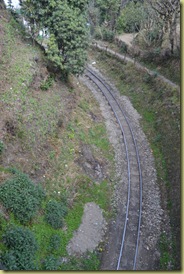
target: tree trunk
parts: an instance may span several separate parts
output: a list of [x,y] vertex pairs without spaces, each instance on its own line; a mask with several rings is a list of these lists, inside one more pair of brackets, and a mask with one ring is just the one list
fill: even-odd
[[171,49],[171,54],[174,54],[174,44],[176,44],[175,41],[176,37],[174,37],[176,32],[177,22],[177,15],[176,11],[173,15],[173,18],[171,18],[170,25],[170,30],[169,37]]
[[0,0],[0,9],[6,9],[6,4],[5,6],[4,0]]

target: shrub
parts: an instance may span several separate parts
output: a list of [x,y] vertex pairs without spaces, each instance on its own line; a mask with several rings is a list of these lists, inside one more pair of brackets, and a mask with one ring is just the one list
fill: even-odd
[[19,173],[15,173],[15,175],[11,179],[6,181],[3,185],[0,186],[0,201],[2,202],[6,209],[7,209],[14,213],[15,218],[17,218],[20,222],[24,224],[31,220],[34,216],[38,210],[44,197],[44,194],[43,189],[39,186],[34,185],[27,175],[25,174]]
[[146,73],[144,74],[142,80],[143,78],[143,82],[147,83],[151,83],[153,79],[151,75],[148,73]]
[[34,260],[33,258],[28,255],[25,255],[24,253],[14,250],[9,250],[11,251],[7,251],[3,256],[3,262],[6,268],[6,270],[38,270],[38,267],[35,265]]
[[28,228],[16,227],[12,227],[8,229],[3,236],[3,243],[9,248],[23,252],[27,252],[27,251],[31,254],[33,254],[37,248],[36,240],[35,240],[33,232],[31,232]]
[[94,34],[94,38],[98,40],[101,40],[103,37],[102,32],[100,27],[96,28],[95,29]]
[[58,250],[61,244],[61,239],[59,235],[57,234],[53,234],[50,238],[49,249],[52,253],[54,250]]
[[112,42],[114,41],[115,33],[112,31],[104,27],[98,27],[97,29],[96,27],[94,34],[94,38],[98,40],[103,40],[105,41]]
[[112,31],[106,28],[102,28],[102,33],[103,39],[104,41],[113,42],[114,40],[115,33]]
[[35,238],[33,233],[27,228],[17,227],[10,227],[3,236],[2,238],[4,243],[8,249],[3,256],[3,262],[8,270],[35,270],[36,268],[34,264],[35,254],[38,248],[38,246]]
[[4,149],[4,144],[1,140],[0,142],[0,155],[1,155]]
[[57,257],[56,259],[53,255],[49,255],[51,256],[46,257],[45,261],[44,259],[42,270],[58,270],[59,265],[58,261]]
[[63,204],[58,202],[55,200],[51,200],[47,203],[46,210],[45,219],[48,224],[50,224],[53,228],[58,229],[56,228],[61,228],[63,224],[63,217],[65,216],[66,212],[66,208]]
[[128,49],[127,44],[126,43],[122,41],[120,49],[121,54],[122,53],[127,53]]

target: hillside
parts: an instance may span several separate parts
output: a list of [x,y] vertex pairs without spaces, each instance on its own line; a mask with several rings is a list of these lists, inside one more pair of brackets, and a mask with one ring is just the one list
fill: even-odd
[[[67,257],[66,247],[72,237],[73,232],[80,225],[85,204],[94,203],[91,227],[101,216],[101,209],[105,212],[106,218],[110,217],[111,202],[110,197],[113,179],[113,168],[114,164],[112,147],[108,140],[104,123],[98,104],[86,87],[79,83],[77,78],[71,76],[67,84],[62,79],[62,74],[53,74],[47,67],[47,62],[39,47],[33,46],[31,40],[22,36],[22,29],[6,11],[0,9],[0,40],[4,42],[0,46],[1,63],[0,68],[0,91],[1,95],[0,112],[0,153],[0,183],[2,187],[0,191],[1,197],[0,215],[1,221],[1,258],[8,269],[41,269],[54,270],[58,268],[58,260],[66,262],[62,265],[63,269],[96,269],[100,263],[96,253],[86,252],[76,260],[71,257]],[[5,232],[13,227],[18,228],[29,228],[37,242],[37,247],[33,255],[22,255],[21,250],[14,252],[6,242]],[[24,189],[23,178],[32,185],[41,187],[44,192],[44,197],[38,208],[33,202],[33,197],[26,194],[28,190]],[[48,219],[49,201],[53,201],[55,213]],[[23,201],[29,213],[26,220],[22,205]],[[10,206],[1,202],[6,195],[10,201]],[[58,216],[65,216],[63,222],[57,226]],[[55,248],[52,238],[57,238]],[[6,183],[11,182],[7,188],[3,188]],[[102,236],[98,240],[94,246],[97,247]],[[13,252],[14,262],[9,256]],[[18,196],[11,197],[11,192]],[[20,188],[17,194],[16,185]],[[24,232],[20,230],[17,235]],[[67,210],[67,215],[63,213]],[[18,215],[18,219],[13,218]],[[25,266],[20,266],[21,262]],[[33,216],[30,220],[29,215]],[[37,187],[34,191],[38,191]]]

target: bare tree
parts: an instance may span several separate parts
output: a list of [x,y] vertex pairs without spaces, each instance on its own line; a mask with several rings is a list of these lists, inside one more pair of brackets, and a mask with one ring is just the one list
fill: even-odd
[[161,19],[163,20],[164,24],[164,31],[165,33],[169,33],[169,37],[171,53],[172,54],[174,53],[175,37],[175,36],[177,25],[178,20],[180,16],[180,1],[178,0],[147,0],[151,6],[156,12]]

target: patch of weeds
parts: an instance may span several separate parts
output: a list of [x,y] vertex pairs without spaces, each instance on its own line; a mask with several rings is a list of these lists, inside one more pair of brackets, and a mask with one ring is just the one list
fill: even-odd
[[37,259],[37,263],[38,263],[44,258],[50,254],[51,254],[51,250],[50,249],[51,247],[50,240],[53,235],[57,233],[57,234],[60,238],[62,242],[58,249],[55,249],[54,254],[54,255],[59,256],[65,256],[66,254],[66,246],[68,242],[69,238],[68,240],[66,233],[64,233],[64,231],[60,229],[57,229],[57,230],[50,225],[48,225],[45,221],[44,216],[38,216],[34,221],[31,227],[31,229],[34,233],[37,241],[38,243],[39,248],[36,255]]
[[143,78],[143,82],[148,83],[152,83],[153,78],[149,73],[145,73],[147,74],[144,74],[142,80]]
[[88,252],[87,254],[82,261],[83,270],[90,271],[95,271],[99,270],[100,262],[100,261],[97,254],[95,253],[97,252]]
[[51,160],[55,158],[56,154],[56,152],[55,151],[51,151],[49,155],[49,157]]
[[69,123],[67,127],[67,129],[69,132],[68,131],[67,135],[69,139],[74,139],[75,137],[75,129],[72,123]]
[[89,109],[89,103],[85,100],[81,100],[79,104],[79,107],[85,112],[87,112]]
[[89,129],[89,143],[92,144],[96,145],[96,146],[104,151],[108,151],[110,145],[108,140],[106,136],[106,130],[104,125],[102,124],[101,124],[94,126],[95,127]]
[[70,257],[69,262],[65,263],[62,263],[60,270],[64,271],[69,270],[78,270],[91,271],[95,271],[99,270],[100,262],[100,261],[96,252],[87,252],[86,254],[78,258],[74,257]]
[[54,82],[54,77],[50,75],[51,76],[47,77],[47,79],[42,82],[40,86],[41,89],[46,91],[47,90],[51,87],[52,87],[52,86]]
[[108,199],[110,196],[111,190],[111,186],[108,181],[105,180],[99,183],[98,183],[93,182],[92,184],[90,179],[85,179],[81,181],[80,188],[78,191],[80,195],[79,196],[80,202],[83,202],[84,204],[92,201],[99,205],[104,211],[104,213],[108,218],[110,215]]
[[75,91],[75,89],[74,88],[70,88],[67,90],[71,93],[74,93]]
[[155,114],[151,111],[147,111],[145,110],[143,114],[144,118],[148,123],[153,125],[155,121]]
[[16,134],[18,138],[22,140],[23,139],[25,138],[26,134],[27,133],[23,130],[21,129],[16,131],[18,132]]
[[162,139],[162,135],[161,134],[157,134],[153,141],[155,143],[160,142]]
[[161,253],[160,262],[160,269],[163,270],[172,270],[174,265],[174,263],[173,259],[171,255],[171,244],[169,240],[168,239],[167,235],[164,233],[162,233],[160,237],[160,240],[159,245]]
[[170,211],[173,206],[172,204],[173,204],[171,200],[168,200],[167,203],[167,207]]
[[78,228],[81,223],[83,212],[83,202],[81,201],[79,201],[74,204],[72,210],[71,208],[67,215],[65,219],[68,229],[68,233],[72,235],[72,232],[77,229],[78,229]]

